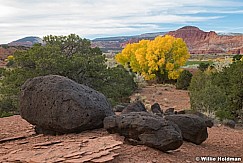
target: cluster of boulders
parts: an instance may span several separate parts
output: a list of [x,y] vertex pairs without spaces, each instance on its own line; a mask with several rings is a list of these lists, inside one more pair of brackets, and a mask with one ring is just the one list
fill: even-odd
[[[122,114],[108,117],[104,118],[104,127],[111,133],[118,133],[135,142],[156,148],[165,151],[177,148],[182,145],[184,139],[185,140],[191,142],[198,145],[205,141],[208,138],[207,127],[213,127],[213,120],[209,118],[205,115],[199,112],[183,110],[178,112],[173,110],[175,108],[169,108],[164,111],[160,108],[160,104],[156,103],[151,106],[151,112],[148,112],[145,108],[144,104],[140,101],[138,101],[123,107],[119,106],[120,109],[116,109],[119,107],[114,107],[115,111],[119,110]],[[170,148],[167,147],[169,143]]]
[[[34,125],[37,133],[50,134],[56,134],[77,133],[86,130],[90,130],[103,127],[110,133],[118,133],[123,136],[124,136],[126,141],[133,144],[141,144],[158,149],[162,151],[174,150],[180,147],[184,140],[197,144],[200,144],[208,138],[207,127],[213,127],[213,121],[203,114],[198,112],[192,112],[184,111],[176,112],[173,107],[163,111],[158,103],[152,104],[150,113],[147,111],[143,103],[139,101],[130,104],[122,105],[118,105],[112,109],[112,108],[104,95],[86,86],[77,83],[65,77],[54,75],[49,75],[33,78],[25,82],[21,89],[20,102],[20,112],[22,117],[30,123]],[[117,115],[113,112],[122,112]]]

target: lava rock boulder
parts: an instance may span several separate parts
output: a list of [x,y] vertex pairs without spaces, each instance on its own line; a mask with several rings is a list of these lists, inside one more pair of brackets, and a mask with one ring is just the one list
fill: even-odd
[[191,142],[198,145],[205,141],[208,137],[207,126],[205,123],[204,119],[196,115],[188,114],[178,114],[176,115],[171,115],[165,116],[165,119],[174,123],[177,124],[180,129],[181,130],[183,139],[187,141]]
[[20,113],[22,117],[30,123],[36,126],[36,131],[40,131],[41,133],[45,133],[45,131],[49,131],[46,133],[58,133],[62,134],[76,132],[80,132],[85,130],[89,130],[103,127],[103,121],[105,117],[110,116],[115,114],[112,109],[105,96],[95,90],[83,85],[77,83],[65,77],[60,76],[56,75],[49,75],[47,76],[42,76],[27,80],[21,88],[20,103]]
[[128,140],[135,142],[138,144],[142,144],[154,148],[158,149],[162,151],[174,150],[180,147],[183,143],[183,139],[180,130],[177,125],[171,122],[167,121],[161,117],[147,112],[131,112],[131,113],[113,116],[107,117],[104,120],[104,128],[110,133],[118,133],[123,136]]
[[210,128],[214,126],[214,124],[213,119],[202,113],[198,111],[190,110],[180,110],[182,111],[178,111],[177,114],[193,114],[198,116],[202,118],[203,120],[204,118],[205,124],[208,125],[206,126]]

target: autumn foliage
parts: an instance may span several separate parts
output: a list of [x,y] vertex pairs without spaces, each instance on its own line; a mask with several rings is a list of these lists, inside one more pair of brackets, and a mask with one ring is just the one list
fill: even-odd
[[190,56],[185,42],[180,38],[176,38],[169,35],[163,36],[165,37],[160,36],[156,37],[153,41],[147,40],[142,40],[138,43],[128,44],[122,51],[122,52],[116,55],[116,61],[125,67],[130,69],[134,72],[140,74],[147,80],[153,79],[157,78],[157,82],[162,83],[169,79],[177,79],[182,71],[180,67],[185,64],[187,60]]

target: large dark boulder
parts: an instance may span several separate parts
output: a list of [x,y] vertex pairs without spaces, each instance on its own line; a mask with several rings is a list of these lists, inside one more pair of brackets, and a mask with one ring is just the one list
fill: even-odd
[[104,118],[104,128],[110,133],[118,133],[126,138],[131,140],[136,143],[146,145],[150,147],[158,149],[162,151],[174,150],[178,148],[182,145],[183,141],[180,129],[174,123],[167,121],[161,117],[156,115],[145,112],[133,112],[131,113],[125,114],[118,116],[112,116]]
[[207,126],[206,125],[204,119],[196,115],[188,114],[179,114],[175,115],[171,115],[165,116],[165,119],[169,121],[173,122],[178,125],[178,126],[181,130],[182,134],[184,140],[191,142],[198,145],[200,144],[208,138]]
[[79,132],[92,129],[103,127],[103,119],[108,116],[115,115],[111,107],[104,95],[86,86],[77,83],[65,77],[54,75],[50,75],[46,76],[42,76],[27,80],[21,88],[20,103],[20,113],[22,117],[30,123],[36,126],[36,131],[44,133],[48,131],[47,133],[64,133]]
[[208,127],[210,128],[213,127],[214,124],[213,119],[198,111],[190,110],[180,110],[182,111],[178,111],[177,114],[193,114],[198,116],[204,119],[205,123],[207,126]]
[[121,114],[126,114],[132,112],[147,112],[147,111],[144,104],[140,101],[136,101],[136,102],[130,104],[125,108],[122,110]]

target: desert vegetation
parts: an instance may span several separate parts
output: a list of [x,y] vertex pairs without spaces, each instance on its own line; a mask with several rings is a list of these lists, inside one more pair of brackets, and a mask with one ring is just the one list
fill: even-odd
[[127,70],[120,66],[112,67],[113,68],[107,67],[105,57],[102,53],[99,48],[91,48],[90,42],[86,39],[85,40],[74,34],[66,36],[52,36],[52,35],[44,37],[45,47],[38,44],[27,50],[16,51],[13,56],[8,57],[8,67],[0,69],[0,111],[3,117],[7,112],[14,113],[18,112],[18,98],[21,86],[26,80],[34,77],[52,74],[65,76],[81,84],[84,84],[101,92],[106,95],[110,102],[113,104],[120,102],[124,102],[132,92],[136,89],[136,85],[133,79],[133,74],[128,72]]
[[197,110],[211,114],[216,115],[220,120],[229,119],[234,119],[235,121],[242,120],[243,88],[243,82],[242,84],[243,78],[243,72],[242,70],[243,66],[243,62],[238,59],[229,64],[227,60],[226,61],[216,62],[214,66],[209,67],[207,70],[203,71],[199,70],[193,77],[189,88],[190,94],[191,108]]
[[163,37],[161,36],[156,37],[155,39],[151,41],[147,40],[143,40],[138,43],[129,44],[125,47],[121,53],[117,54],[116,58],[117,62],[124,66],[132,71],[142,75],[146,80],[150,80],[156,78],[158,83],[164,83],[169,80],[177,79],[182,70],[181,66],[185,64],[187,60],[190,56],[185,42],[182,39],[167,35]]
[[179,76],[176,83],[176,88],[178,89],[187,90],[190,84],[192,76],[193,76],[191,72],[187,70],[183,70],[181,74]]

